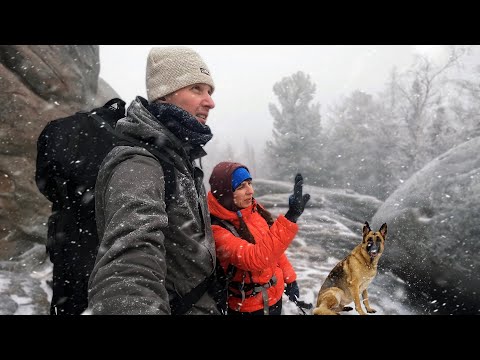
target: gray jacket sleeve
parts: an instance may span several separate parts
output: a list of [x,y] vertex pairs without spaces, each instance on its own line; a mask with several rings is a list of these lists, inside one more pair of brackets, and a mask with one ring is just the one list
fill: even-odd
[[167,225],[168,218],[165,211],[163,170],[157,160],[147,156],[135,155],[117,164],[104,175],[104,188],[96,190],[96,194],[101,193],[100,199],[97,203],[97,223],[101,217],[99,228],[100,245],[94,269],[90,278],[89,291],[89,307],[93,314],[171,314],[165,285],[166,271],[164,236],[162,231]]

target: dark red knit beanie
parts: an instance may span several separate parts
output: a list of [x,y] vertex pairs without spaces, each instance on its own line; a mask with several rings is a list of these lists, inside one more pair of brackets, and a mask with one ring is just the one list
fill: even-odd
[[238,210],[233,201],[232,179],[232,175],[235,170],[240,167],[244,167],[248,170],[246,166],[242,164],[234,162],[221,162],[215,166],[210,177],[209,182],[211,189],[212,193],[222,206],[229,210],[234,211]]

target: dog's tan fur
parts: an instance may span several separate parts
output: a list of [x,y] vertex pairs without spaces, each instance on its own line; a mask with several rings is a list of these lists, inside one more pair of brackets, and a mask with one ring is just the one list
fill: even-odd
[[[361,243],[355,247],[351,253],[334,267],[323,284],[318,294],[316,308],[313,309],[313,315],[338,315],[340,311],[351,311],[352,307],[346,307],[349,303],[354,302],[356,311],[361,315],[365,315],[360,303],[360,293],[362,293],[363,301],[368,314],[377,312],[369,304],[367,289],[369,285],[376,275],[378,261],[384,250],[384,244],[387,233],[387,225],[385,222],[377,232],[373,232],[370,227],[367,221],[363,228],[363,239]],[[375,251],[377,248],[376,256],[372,256]]]

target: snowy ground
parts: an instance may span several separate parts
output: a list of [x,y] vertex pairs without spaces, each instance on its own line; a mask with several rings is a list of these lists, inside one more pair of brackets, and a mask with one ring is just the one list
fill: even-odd
[[40,262],[35,259],[41,258],[45,259],[45,246],[38,244],[22,255],[18,261],[0,261],[0,315],[40,315],[49,313],[49,305],[52,294],[51,289],[46,282],[51,279],[52,265],[47,259]]

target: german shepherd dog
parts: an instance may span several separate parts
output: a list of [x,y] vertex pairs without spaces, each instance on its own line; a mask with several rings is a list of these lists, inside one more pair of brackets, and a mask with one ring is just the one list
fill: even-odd
[[369,305],[367,289],[369,285],[376,275],[378,261],[384,250],[384,244],[387,233],[387,225],[385,222],[377,232],[373,232],[370,227],[367,221],[363,227],[363,239],[361,243],[355,247],[351,253],[334,267],[324,282],[318,294],[316,308],[313,309],[313,315],[339,315],[339,311],[350,311],[354,308],[345,306],[353,301],[357,312],[361,315],[366,315],[361,306],[360,297],[360,293],[362,293],[363,301],[368,314],[377,312]]

